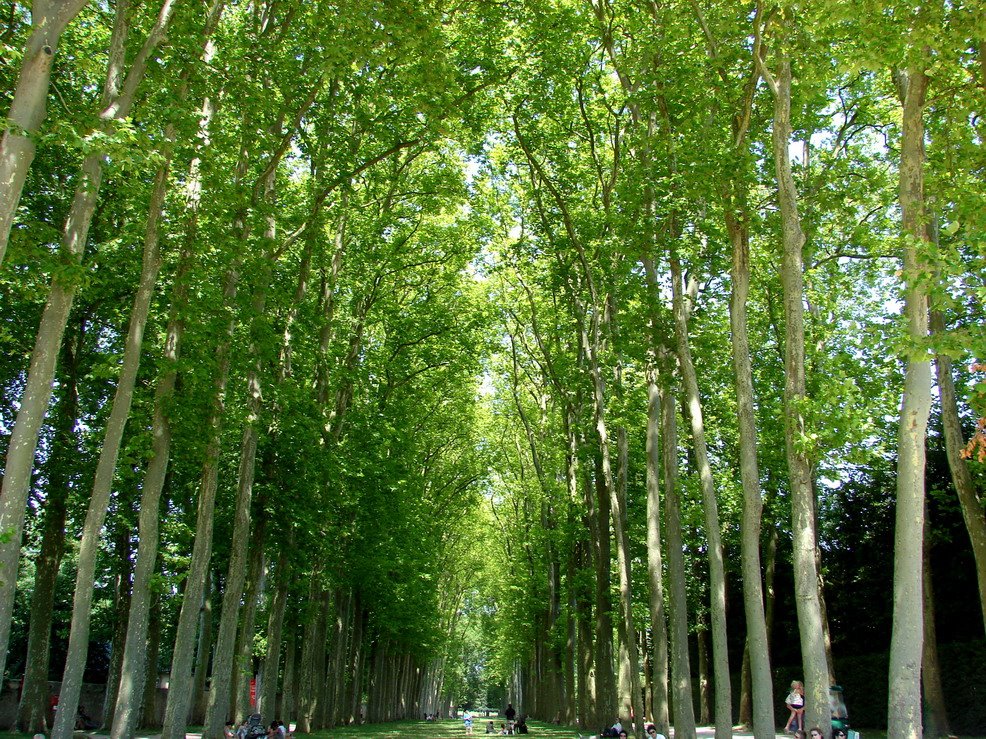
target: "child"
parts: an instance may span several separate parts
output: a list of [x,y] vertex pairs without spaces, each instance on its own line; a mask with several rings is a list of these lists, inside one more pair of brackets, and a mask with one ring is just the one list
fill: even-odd
[[784,731],[790,731],[793,729],[802,730],[804,721],[804,687],[802,681],[793,681],[791,684],[791,691],[784,701],[791,712]]

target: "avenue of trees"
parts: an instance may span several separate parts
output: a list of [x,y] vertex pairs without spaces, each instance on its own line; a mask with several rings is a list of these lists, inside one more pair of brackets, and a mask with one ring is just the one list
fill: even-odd
[[[102,706],[85,705],[117,739],[149,726],[177,739],[193,724],[220,738],[224,721],[255,710],[309,732],[342,724],[447,713],[491,684],[529,716],[595,728],[635,715],[687,739],[704,722],[727,738],[737,720],[767,738],[784,719],[785,684],[804,679],[808,724],[830,729],[829,685],[854,686],[892,737],[943,736],[986,726],[971,693],[950,693],[949,647],[981,655],[986,623],[986,435],[986,155],[986,15],[977,2],[630,0],[315,0],[0,0],[0,87],[6,112],[0,172],[0,674],[15,685],[17,729],[70,738],[86,684],[106,683]],[[843,669],[845,656],[883,655],[876,670]],[[58,711],[50,712],[50,680],[58,684]]]

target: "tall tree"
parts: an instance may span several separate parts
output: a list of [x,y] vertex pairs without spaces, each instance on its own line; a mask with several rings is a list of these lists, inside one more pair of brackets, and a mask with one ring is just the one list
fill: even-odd
[[78,389],[78,356],[85,331],[84,323],[67,336],[61,351],[61,397],[58,402],[55,425],[54,453],[47,462],[48,483],[41,548],[35,563],[34,591],[31,600],[27,654],[21,698],[18,708],[17,726],[25,732],[43,733],[48,730],[47,720],[49,691],[48,678],[56,580],[65,548],[65,527],[71,480],[71,460],[79,451],[74,439],[79,414]]
[[688,315],[690,311],[685,294],[686,287],[677,255],[673,252],[670,260],[677,359],[682,378],[684,395],[682,405],[692,433],[692,449],[701,484],[705,522],[705,533],[708,543],[710,607],[712,627],[713,673],[715,683],[715,722],[717,739],[732,736],[732,705],[729,675],[726,625],[726,587],[721,528],[714,480],[708,454],[704,420],[699,389],[690,346],[688,328]]
[[915,51],[915,59],[896,75],[903,107],[900,170],[899,198],[902,215],[902,249],[907,350],[903,397],[901,401],[897,472],[897,501],[894,550],[893,631],[890,650],[888,730],[893,736],[922,737],[920,678],[923,637],[922,550],[924,519],[924,475],[926,459],[925,443],[931,403],[931,362],[922,347],[928,336],[929,323],[924,250],[927,236],[924,194],[924,111],[929,80],[925,67],[925,50]]
[[819,594],[819,576],[816,558],[817,537],[815,512],[816,504],[811,465],[806,447],[807,433],[804,405],[806,401],[803,252],[805,239],[798,210],[798,197],[790,159],[792,70],[786,37],[778,38],[776,75],[766,66],[760,49],[757,58],[762,73],[774,97],[772,144],[778,200],[782,224],[782,252],[781,281],[783,286],[785,367],[785,447],[792,502],[793,554],[797,609],[805,683],[805,719],[809,725],[822,727],[826,735],[830,733],[831,715],[828,698],[829,675]]
[[[0,545],[0,674],[4,673],[26,500],[39,432],[51,393],[55,361],[79,282],[77,278],[68,273],[53,277],[31,360],[31,367],[7,453],[5,472],[0,497],[0,529],[11,533],[11,538]],[[129,29],[129,2],[122,0],[118,5],[99,117],[103,133],[109,133],[114,123],[121,121],[129,115],[152,54],[163,39],[174,9],[173,0],[165,0],[154,23],[125,74],[126,41]],[[105,152],[98,149],[85,157],[80,172],[80,179],[62,235],[61,250],[70,264],[78,264],[83,256],[103,174]]]

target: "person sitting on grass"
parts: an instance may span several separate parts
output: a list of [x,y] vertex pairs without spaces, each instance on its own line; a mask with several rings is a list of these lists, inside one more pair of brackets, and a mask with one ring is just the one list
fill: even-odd
[[614,724],[608,729],[604,729],[601,735],[605,737],[618,737],[623,730],[622,723],[618,717]]

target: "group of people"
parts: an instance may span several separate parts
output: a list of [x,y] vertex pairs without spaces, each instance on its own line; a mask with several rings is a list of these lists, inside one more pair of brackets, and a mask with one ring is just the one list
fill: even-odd
[[[517,719],[516,711],[510,703],[504,711],[506,722],[501,724],[499,731],[495,726],[493,720],[488,722],[485,732],[487,734],[503,735],[528,734],[529,730],[524,715]],[[462,717],[466,735],[471,735],[473,732],[473,716],[469,710],[465,710]]]
[[[613,725],[601,731],[599,736],[606,737],[614,737],[621,738],[630,736],[623,726],[621,721],[618,717]],[[655,724],[648,722],[645,726],[645,732],[648,739],[666,739],[665,735],[659,733]]]
[[269,725],[265,727],[260,714],[253,714],[243,720],[237,728],[233,722],[226,722],[224,729],[224,739],[285,739],[289,736],[293,736],[283,722],[276,720],[271,721]]
[[[824,734],[819,727],[814,727],[806,732],[804,725],[805,703],[805,694],[803,682],[795,680],[791,684],[790,692],[786,698],[785,703],[789,710],[790,714],[784,730],[792,732],[795,739],[824,739]],[[833,719],[842,719],[846,717],[846,707],[836,693],[830,692],[829,700]],[[846,739],[848,733],[842,728],[836,727],[833,732],[833,739]],[[833,686],[833,692],[840,689]]]
[[496,728],[493,721],[488,722],[485,733],[496,735],[503,735],[526,734],[530,732],[525,720],[522,716],[519,721],[506,723],[501,722],[499,730]]
[[[824,734],[821,729],[817,727],[813,727],[807,734],[804,730],[800,729],[795,730],[793,736],[797,739],[824,739]],[[840,728],[836,728],[833,732],[833,739],[846,739],[847,736],[846,731]]]

